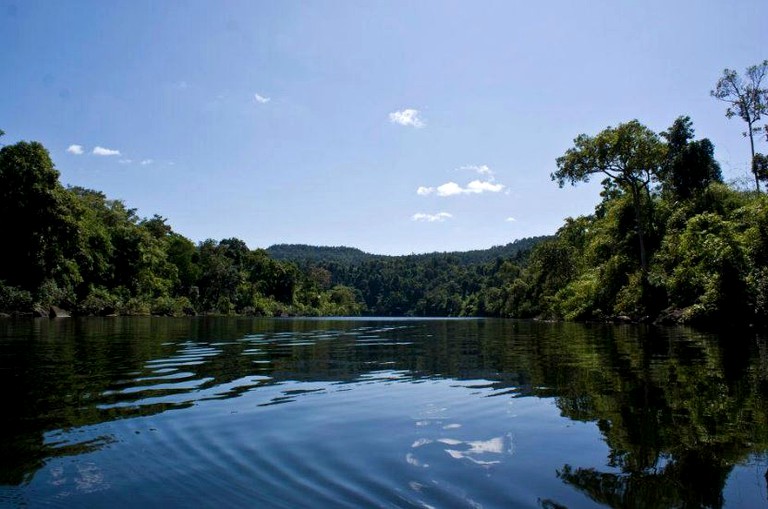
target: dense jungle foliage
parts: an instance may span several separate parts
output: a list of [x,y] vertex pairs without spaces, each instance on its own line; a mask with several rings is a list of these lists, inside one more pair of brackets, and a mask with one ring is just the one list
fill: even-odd
[[[489,316],[583,320],[627,320],[710,325],[730,323],[765,324],[768,313],[768,197],[758,192],[746,191],[724,184],[710,139],[695,140],[692,122],[689,117],[679,117],[667,131],[657,134],[635,120],[606,129],[595,136],[579,135],[572,146],[557,162],[557,170],[551,177],[561,185],[586,181],[595,176],[604,176],[602,198],[591,215],[567,219],[554,237],[526,239],[507,248],[519,248],[514,255],[469,264],[460,254],[394,257],[335,257],[330,254],[310,260],[304,255],[306,247],[296,246],[292,257],[288,256],[290,246],[278,246],[280,255],[327,273],[333,283],[353,287],[361,293],[367,309],[374,314],[390,315]],[[768,180],[768,173],[755,165],[756,182]]]
[[396,256],[369,255],[361,252],[351,259],[349,248],[313,248],[309,246],[287,245],[271,246],[267,251],[280,257],[297,263],[306,270],[333,284],[355,288],[359,293],[369,314],[383,316],[502,316],[501,301],[487,297],[486,292],[502,287],[507,280],[513,279],[533,246],[550,237],[536,237],[523,239],[503,246],[497,246],[487,250]]
[[[580,135],[571,149],[557,161],[558,170],[551,177],[562,185],[566,182],[577,183],[597,174],[605,176],[601,202],[590,216],[566,220],[554,239],[536,247],[528,270],[519,282],[524,297],[520,300],[531,314],[578,320],[597,319],[620,315],[634,318],[713,325],[719,323],[765,323],[768,300],[768,201],[763,194],[735,189],[723,184],[712,143],[708,139],[695,140],[691,119],[681,116],[659,137],[635,120],[603,131],[594,137]],[[757,182],[766,180],[766,173],[756,172]]]
[[62,186],[48,151],[38,142],[21,142],[0,148],[0,213],[4,220],[9,241],[0,252],[0,313],[44,316],[71,313],[83,315],[132,314],[178,315],[204,313],[278,316],[291,315],[444,315],[499,314],[497,310],[477,309],[476,294],[486,286],[502,285],[503,266],[515,262],[502,260],[501,254],[513,254],[519,260],[538,239],[529,239],[483,251],[391,257],[370,255],[351,248],[289,247],[288,252],[299,255],[296,261],[274,257],[262,249],[251,250],[241,239],[207,240],[197,244],[178,233],[161,217],[141,218],[121,201],[110,199],[97,190]]
[[567,219],[555,236],[526,239],[486,251],[402,256],[373,256],[352,248],[312,248],[308,246],[273,246],[277,259],[264,250],[250,250],[241,239],[207,240],[196,245],[172,229],[163,217],[141,218],[121,201],[109,199],[96,190],[62,186],[47,150],[39,143],[21,142],[0,148],[0,212],[6,221],[8,243],[0,253],[0,309],[6,312],[47,314],[52,305],[80,314],[191,314],[203,312],[273,315],[373,315],[538,317],[576,320],[633,319],[705,324],[741,322],[763,323],[768,312],[768,199],[762,194],[725,186],[709,139],[695,140],[691,119],[682,116],[660,136],[634,120],[593,136],[581,135],[557,163],[558,169],[551,177],[560,183],[584,181],[595,175],[604,175],[602,199],[592,215]]
[[703,325],[742,323],[766,325],[768,314],[768,198],[760,192],[760,183],[768,181],[768,158],[755,151],[755,134],[768,131],[756,123],[768,110],[768,91],[760,84],[768,69],[768,61],[748,69],[744,78],[726,68],[712,95],[728,104],[725,116],[742,118],[748,127],[755,192],[724,184],[710,139],[695,140],[691,118],[681,115],[668,130],[657,134],[635,119],[591,136],[583,133],[557,162],[551,178],[561,186],[602,178],[602,199],[591,215],[567,219],[554,236],[530,238],[480,251],[382,257],[346,247],[323,248],[300,245],[278,245],[253,251],[240,239],[209,240],[196,244],[173,230],[162,217],[142,218],[120,201],[93,190],[62,186],[47,150],[38,142],[21,142],[0,148],[0,211],[8,241],[0,252],[0,312],[56,316],[60,307],[78,314],[149,314],[174,315],[199,313],[285,315],[486,316],[580,320],[654,321]]
[[273,315],[373,315],[538,317],[576,320],[633,319],[705,324],[741,322],[763,323],[768,312],[768,200],[765,195],[724,185],[710,140],[695,140],[691,119],[682,116],[660,136],[634,120],[593,136],[579,135],[571,149],[557,161],[558,170],[551,176],[562,185],[604,175],[602,199],[592,215],[567,219],[555,236],[527,239],[485,251],[402,256],[373,256],[352,248],[314,248],[307,246],[274,246],[269,250],[250,250],[241,239],[207,240],[197,245],[172,229],[163,217],[141,218],[121,201],[109,199],[96,190],[62,186],[47,150],[39,143],[22,142],[0,148],[0,212],[6,221],[8,243],[0,253],[0,309],[5,312],[47,314],[52,305],[80,314],[191,314],[203,312]]
[[0,312],[48,315],[53,305],[78,314],[145,314],[180,315],[200,312],[261,314],[358,315],[362,309],[352,288],[324,285],[307,273],[300,272],[294,263],[274,261],[264,250],[251,250],[239,239],[207,240],[196,245],[172,229],[163,217],[141,218],[121,201],[109,199],[97,191],[77,187],[63,188],[47,151],[39,142],[20,142],[0,149],[0,211],[9,240],[0,251]]

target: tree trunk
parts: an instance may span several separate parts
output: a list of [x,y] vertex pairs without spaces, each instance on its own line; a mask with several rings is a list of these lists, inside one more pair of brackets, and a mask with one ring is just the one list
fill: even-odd
[[753,135],[752,128],[752,124],[748,122],[748,129],[750,141],[751,151],[751,170],[755,178],[756,188],[758,195],[760,192],[760,187],[759,180],[755,165],[755,153]]
[[632,196],[636,222],[640,253],[640,259],[643,276],[647,275],[647,262],[644,235],[644,229],[642,220],[641,205],[641,191],[634,185],[632,185]]

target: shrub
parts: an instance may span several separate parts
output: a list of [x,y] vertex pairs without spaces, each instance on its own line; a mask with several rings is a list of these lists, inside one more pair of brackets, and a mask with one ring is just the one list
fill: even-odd
[[7,285],[2,281],[0,281],[0,311],[7,312],[26,312],[31,310],[33,305],[33,299],[30,292],[14,286]]
[[101,287],[92,287],[86,297],[77,305],[77,310],[79,314],[88,315],[102,315],[115,313],[120,306],[120,301],[119,297],[110,293],[105,289]]

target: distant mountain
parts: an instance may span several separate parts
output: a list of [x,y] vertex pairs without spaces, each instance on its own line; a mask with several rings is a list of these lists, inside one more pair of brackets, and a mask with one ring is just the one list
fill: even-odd
[[277,260],[286,261],[292,261],[300,264],[315,264],[319,263],[332,262],[344,264],[358,264],[368,260],[381,257],[382,256],[370,254],[356,248],[341,246],[329,247],[331,246],[314,246],[302,244],[278,244],[268,247],[266,250],[271,257]]
[[450,257],[458,258],[459,262],[464,265],[470,265],[487,263],[500,258],[505,259],[514,258],[530,250],[537,244],[552,237],[550,236],[538,236],[519,239],[505,245],[496,246],[486,249],[478,250],[447,252],[439,252],[416,255],[408,255],[409,258],[422,259]]
[[536,236],[517,240],[508,244],[481,250],[430,253],[394,256],[370,254],[356,248],[341,246],[332,247],[326,246],[313,246],[302,244],[279,244],[271,246],[266,250],[273,259],[284,261],[292,261],[302,265],[308,265],[324,263],[335,263],[347,265],[357,265],[371,260],[405,258],[415,260],[427,260],[431,258],[438,258],[455,257],[462,265],[470,265],[486,263],[500,258],[504,259],[513,258],[531,249],[538,243],[551,237],[548,236]]

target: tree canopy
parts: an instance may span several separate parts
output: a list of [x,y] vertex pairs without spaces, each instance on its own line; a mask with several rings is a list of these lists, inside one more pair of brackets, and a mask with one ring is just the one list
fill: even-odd
[[21,142],[0,148],[0,215],[5,230],[4,234],[8,240],[0,251],[0,279],[14,285],[31,288],[39,288],[47,279],[68,277],[65,258],[70,248],[74,225],[67,209],[67,200],[63,189],[58,181],[59,173],[55,169],[48,153],[41,143],[34,142]]
[[650,194],[650,184],[657,179],[666,155],[666,147],[659,141],[659,136],[636,120],[621,124],[615,128],[609,127],[593,137],[583,134],[574,139],[574,146],[567,150],[565,154],[557,159],[558,170],[550,176],[562,187],[567,181],[574,185],[578,182],[588,182],[593,175],[604,174],[607,178],[602,182],[607,189],[614,186],[630,194],[635,214],[635,225],[637,232],[641,265],[643,270],[647,269],[647,258],[645,242],[644,201]]
[[714,146],[709,139],[705,139],[693,141],[694,131],[690,117],[682,116],[677,118],[673,124],[668,130],[661,133],[662,137],[666,139],[668,149],[666,159],[663,164],[660,179],[663,185],[675,199],[685,200],[702,191],[709,185],[716,182],[722,182],[720,167],[714,157]]

